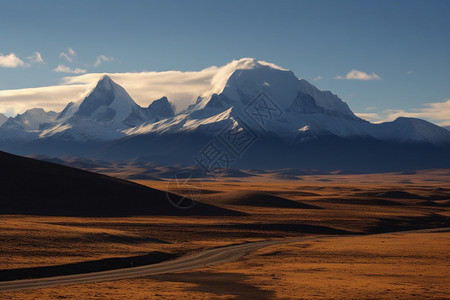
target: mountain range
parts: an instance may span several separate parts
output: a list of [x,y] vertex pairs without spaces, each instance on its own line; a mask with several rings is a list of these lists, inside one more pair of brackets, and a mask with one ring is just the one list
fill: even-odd
[[344,101],[329,91],[321,91],[305,80],[299,79],[290,71],[271,64],[253,59],[240,59],[228,76],[208,93],[207,91],[185,110],[175,113],[174,107],[166,97],[154,101],[147,107],[140,107],[121,86],[105,75],[78,101],[69,103],[60,113],[50,112],[37,108],[7,119],[0,115],[0,146],[2,150],[24,155],[73,156],[114,160],[132,160],[165,164],[200,165],[209,175],[227,168],[294,168],[324,170],[344,170],[354,172],[371,172],[450,167],[450,131],[421,119],[401,117],[391,122],[373,124],[356,116]]

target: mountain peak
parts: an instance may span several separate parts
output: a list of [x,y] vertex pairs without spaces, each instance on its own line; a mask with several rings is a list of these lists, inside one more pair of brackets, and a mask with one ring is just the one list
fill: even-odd
[[[311,98],[311,105],[318,107],[315,111],[321,110],[325,113],[330,114],[338,114],[350,118],[356,118],[345,102],[330,92],[319,90],[309,83],[302,79],[297,78],[295,74],[289,70],[268,62],[257,60],[253,58],[243,58],[239,60],[235,60],[219,69],[211,82],[211,89],[201,95],[201,100],[191,107],[191,110],[200,110],[209,107],[222,107],[226,109],[231,106],[247,106],[258,95],[263,91],[270,96],[271,100],[279,106],[282,110],[289,111],[295,101],[299,104],[298,97],[299,93]],[[307,111],[309,108],[301,108],[300,111]],[[212,105],[211,101],[214,101],[214,105]]]
[[94,90],[98,89],[107,90],[112,90],[114,86],[114,85],[118,85],[106,74],[102,76],[95,87]]
[[4,127],[16,128],[20,128],[24,130],[38,130],[41,125],[50,123],[54,122],[58,115],[56,112],[50,111],[46,112],[43,108],[33,108],[28,110],[21,114],[17,114],[15,117],[11,117],[6,121],[3,124]]
[[173,108],[168,99],[165,95],[163,97],[152,102],[145,110],[146,113],[150,120],[157,121],[174,116],[174,112]]
[[228,81],[233,74],[238,70],[247,70],[270,69],[274,69],[282,71],[289,71],[272,63],[270,63],[265,61],[257,60],[254,58],[241,58],[241,59],[233,61],[219,68],[214,76],[211,81],[211,88],[207,91],[204,92],[200,97],[205,99],[210,97],[214,94],[219,94],[223,91],[226,86]]
[[234,60],[228,64],[224,66],[224,68],[228,68],[236,70],[250,69],[267,68],[275,69],[283,71],[290,71],[287,69],[285,69],[275,64],[253,58],[251,58],[245,57],[247,58],[242,58],[238,60]]
[[138,105],[133,100],[123,87],[116,83],[107,75],[103,75],[96,85],[87,92],[86,96],[75,103],[69,103],[66,107],[60,114],[58,118],[58,124],[42,133],[40,137],[44,138],[56,135],[62,136],[65,138],[77,140],[110,140],[119,138],[125,135],[120,131],[144,123],[148,119],[143,109]]
[[169,103],[169,101],[167,97],[165,96],[164,96],[159,99],[153,101],[149,106],[149,107],[154,104],[157,103]]
[[101,126],[112,125],[118,128],[134,126],[139,122],[142,122],[146,119],[141,111],[142,108],[136,104],[123,87],[113,81],[109,76],[105,74],[99,80],[95,86],[87,94],[85,98],[72,105],[69,104],[60,115],[65,116],[59,118],[62,122],[67,121],[72,125],[79,123],[79,119],[83,119],[83,122],[92,122],[100,124]]
[[109,75],[105,74],[100,78],[99,82],[114,82]]

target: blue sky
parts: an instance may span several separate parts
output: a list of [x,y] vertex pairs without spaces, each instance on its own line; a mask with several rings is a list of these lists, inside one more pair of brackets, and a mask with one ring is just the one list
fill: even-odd
[[[300,78],[304,78],[323,90],[330,90],[346,101],[354,112],[370,114],[366,118],[382,118],[390,114],[402,113],[415,115],[432,120],[424,111],[433,107],[425,103],[435,103],[441,112],[450,107],[450,1],[205,1],[0,1],[0,53],[3,57],[3,64],[0,56],[0,91],[59,85],[64,76],[92,73],[110,73],[175,70],[186,71],[198,71],[213,65],[221,66],[235,59],[250,57],[270,62],[291,70]],[[433,122],[450,126],[450,112]],[[346,75],[353,70],[357,70],[356,77],[374,80],[358,80]],[[24,63],[13,67],[11,54]],[[67,73],[78,69],[79,74]],[[35,56],[38,51],[43,62]]]

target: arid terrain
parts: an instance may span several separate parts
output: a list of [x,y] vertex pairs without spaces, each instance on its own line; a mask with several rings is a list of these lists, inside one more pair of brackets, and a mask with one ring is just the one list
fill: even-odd
[[[221,299],[376,298],[450,298],[450,183],[449,170],[429,170],[431,171],[361,175],[292,175],[287,179],[271,174],[248,177],[229,177],[210,182],[191,180],[177,192],[189,196],[194,192],[199,201],[243,214],[232,216],[163,216],[85,217],[21,215],[1,215],[0,276],[22,274],[19,269],[28,268],[28,274],[34,274],[36,268],[103,259],[150,255],[155,257],[155,262],[218,247],[255,241],[308,237],[314,238],[307,241],[274,245],[258,249],[231,262],[174,273],[148,276],[141,278],[68,285],[47,288],[0,292],[0,299],[176,299]],[[167,180],[150,181],[139,179],[135,182],[160,190],[173,190],[173,183]]]
[[450,0],[408,1],[259,0],[193,1],[124,0],[0,1],[0,300],[33,300],[236,299],[242,300],[287,299],[450,299]]

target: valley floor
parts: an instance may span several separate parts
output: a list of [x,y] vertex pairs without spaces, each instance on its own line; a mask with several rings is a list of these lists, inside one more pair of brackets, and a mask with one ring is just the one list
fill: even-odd
[[[450,175],[441,170],[439,174],[396,174],[303,176],[301,180],[248,180],[237,178],[214,182],[191,182],[203,191],[199,200],[247,213],[247,216],[219,217],[171,217],[157,216],[114,218],[93,218],[1,215],[0,224],[0,270],[56,265],[103,258],[142,255],[155,251],[180,255],[192,253],[215,247],[252,241],[298,237],[324,237],[328,238],[262,248],[233,262],[184,272],[133,279],[0,293],[0,299],[176,299],[239,299],[358,298],[450,298],[450,205]],[[144,184],[161,189],[168,189],[167,181],[139,181]],[[302,204],[303,208],[276,207],[286,199]],[[258,199],[264,199],[265,207],[258,206]]]
[[450,297],[450,267],[449,263],[450,229],[443,230],[428,230],[355,237],[341,237],[282,245],[271,246],[259,250],[231,263],[184,272],[123,280],[73,285],[3,293],[1,299],[179,299],[300,299],[304,298],[339,299],[359,299],[363,298],[384,299],[445,299]]

